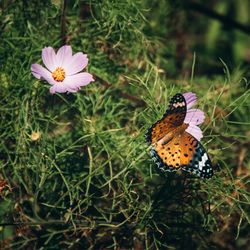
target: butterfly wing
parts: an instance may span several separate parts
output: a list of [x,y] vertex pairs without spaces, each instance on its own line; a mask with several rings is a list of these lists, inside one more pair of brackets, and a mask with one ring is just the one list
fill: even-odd
[[211,161],[204,147],[200,144],[198,140],[188,133],[184,132],[178,136],[174,137],[171,141],[166,144],[157,144],[151,151],[153,159],[157,164],[159,168],[165,171],[171,171],[176,170],[180,168],[184,170],[195,174],[203,178],[211,178],[213,174],[213,170]]
[[153,144],[158,141],[162,138],[167,134],[175,129],[179,126],[182,125],[186,115],[187,110],[186,103],[184,96],[181,94],[176,94],[175,96],[171,98],[170,102],[169,107],[166,112],[161,119],[154,124],[153,124],[151,128],[148,129],[145,135],[147,143]]

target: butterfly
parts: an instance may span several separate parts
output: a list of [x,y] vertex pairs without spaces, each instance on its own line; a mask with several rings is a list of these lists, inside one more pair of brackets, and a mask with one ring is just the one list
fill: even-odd
[[151,150],[150,152],[153,159],[161,170],[168,171],[174,171],[179,169],[196,174],[197,175],[202,178],[211,178],[213,174],[213,169],[211,161],[206,151],[199,141],[202,137],[202,133],[200,129],[197,125],[201,124],[205,118],[204,112],[199,109],[190,109],[196,101],[197,97],[194,93],[189,92],[182,94],[178,93],[171,98],[169,106],[162,118],[150,127],[145,134],[146,140],[151,146]]

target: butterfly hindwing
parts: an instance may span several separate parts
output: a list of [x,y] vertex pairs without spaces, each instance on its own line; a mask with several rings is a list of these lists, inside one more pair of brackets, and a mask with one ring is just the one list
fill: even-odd
[[177,94],[172,98],[171,98],[169,107],[166,112],[161,119],[154,124],[153,124],[151,128],[149,128],[145,135],[146,139],[147,142],[152,144],[158,141],[165,135],[172,131],[178,126],[180,126],[183,122],[185,118],[187,110],[186,103],[184,96],[181,94]]
[[193,136],[186,132],[183,133],[175,137],[166,144],[157,143],[152,149],[151,152],[154,161],[155,161],[159,168],[165,171],[171,171],[176,170],[180,168],[186,171],[194,173],[199,176],[203,178],[210,178],[213,173],[212,164],[210,160],[208,155],[203,147]]
[[193,136],[186,132],[184,132],[183,137],[184,137],[182,141],[181,147],[184,148],[183,152],[188,152],[187,151],[187,146],[189,148],[188,149],[191,153],[190,154],[186,153],[186,156],[185,153],[184,153],[184,157],[188,159],[184,163],[184,159],[182,162],[182,169],[188,172],[194,173],[202,178],[211,178],[213,174],[213,169],[211,161],[206,151],[199,141],[194,138]]
[[153,159],[156,163],[159,168],[165,171],[172,171],[177,170],[180,166],[180,150],[178,145],[176,145],[180,143],[175,139],[166,144],[156,143],[155,146],[152,146],[151,153]]

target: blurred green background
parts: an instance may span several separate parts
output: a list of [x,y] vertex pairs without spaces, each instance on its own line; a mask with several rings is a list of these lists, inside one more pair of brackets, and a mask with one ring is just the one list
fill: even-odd
[[[47,0],[43,1],[25,0],[0,0],[0,7],[0,214],[0,249],[249,249],[249,209],[250,197],[249,193],[250,101],[249,79],[250,47],[250,4],[248,0],[176,1],[154,0],[74,0]],[[204,135],[202,142],[211,157],[215,167],[214,178],[205,181],[183,173],[160,173],[151,159],[144,138],[145,131],[162,116],[168,105],[169,100],[176,92],[197,92],[198,106],[207,114],[202,128]],[[49,85],[44,81],[39,81],[32,76],[30,69],[32,63],[41,63],[41,50],[46,46],[57,48],[65,44],[71,45],[75,53],[81,51],[88,54],[89,60],[87,71],[94,75],[95,81],[75,94],[49,94]]]

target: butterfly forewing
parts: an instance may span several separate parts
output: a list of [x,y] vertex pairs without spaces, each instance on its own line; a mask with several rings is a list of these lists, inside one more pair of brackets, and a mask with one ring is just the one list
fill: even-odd
[[167,134],[172,131],[178,126],[182,125],[186,115],[186,103],[185,99],[182,94],[177,94],[170,100],[170,104],[169,107],[166,112],[161,119],[154,124],[151,128],[149,128],[145,135],[146,137],[147,142],[152,144],[158,141]]

